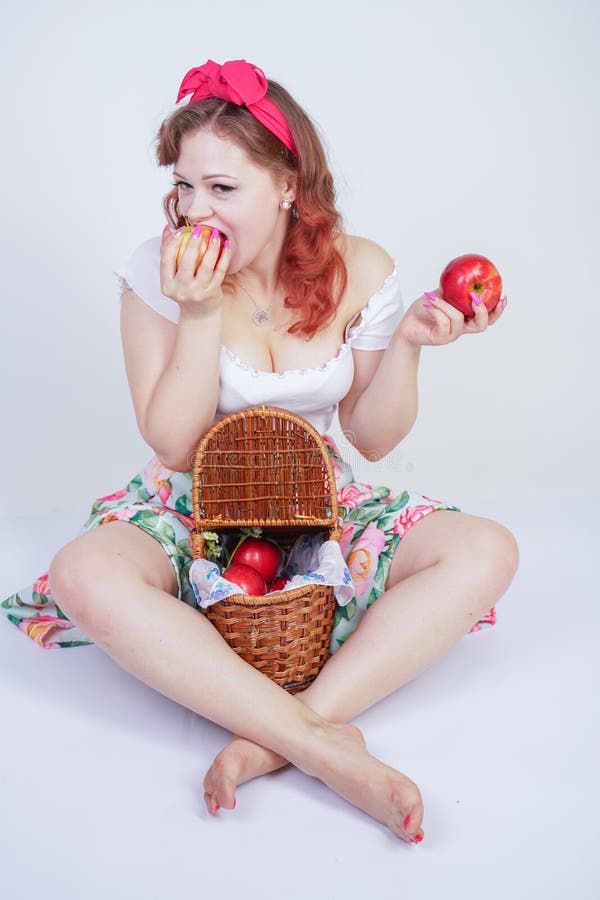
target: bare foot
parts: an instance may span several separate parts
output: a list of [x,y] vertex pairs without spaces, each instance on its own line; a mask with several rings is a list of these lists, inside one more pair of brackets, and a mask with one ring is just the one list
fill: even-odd
[[[417,843],[424,839],[422,830],[423,806],[419,789],[410,779],[369,754],[362,734],[358,728],[348,725],[330,724],[326,749],[317,763],[313,762],[308,773],[317,777],[346,799],[389,827],[400,838]],[[237,735],[218,755],[205,776],[204,785],[205,791],[204,798],[209,812],[213,813],[222,808],[235,809],[235,789],[240,784],[283,767],[288,763],[281,755]]]
[[275,752],[240,736],[235,736],[233,740],[218,754],[204,777],[204,797],[208,811],[214,813],[220,808],[231,809],[235,808],[235,788],[239,785],[288,765],[288,761]]
[[359,729],[352,725],[327,723],[325,742],[305,763],[299,764],[303,771],[318,778],[351,803],[355,805],[389,828],[396,836],[408,841],[418,843],[424,838],[421,826],[423,815],[423,806],[420,792],[416,784],[403,774],[369,754],[363,736]]

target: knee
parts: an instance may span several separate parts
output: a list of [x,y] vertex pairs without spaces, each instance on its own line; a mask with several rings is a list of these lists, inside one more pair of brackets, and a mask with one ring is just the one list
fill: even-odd
[[78,625],[83,617],[87,618],[93,608],[93,586],[96,582],[99,561],[95,558],[97,554],[79,546],[76,540],[62,547],[51,561],[48,571],[48,579],[50,588],[59,607],[69,618],[74,618]]
[[506,587],[511,582],[519,566],[519,548],[516,538],[509,529],[499,523],[486,519],[482,519],[474,537],[474,545],[471,549],[471,558],[478,560],[489,575],[494,575],[500,580],[506,582]]

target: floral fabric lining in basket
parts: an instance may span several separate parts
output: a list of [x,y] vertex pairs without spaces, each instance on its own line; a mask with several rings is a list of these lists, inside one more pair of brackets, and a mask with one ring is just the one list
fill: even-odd
[[[324,540],[323,534],[310,535],[306,534],[299,537],[290,550],[288,559],[279,574],[289,580],[282,590],[287,591],[308,584],[315,583],[333,586],[336,600],[339,606],[346,606],[355,595],[355,586],[337,541]],[[215,603],[241,592],[241,588],[224,577],[216,563],[206,559],[196,559],[190,567],[189,577],[198,605],[204,609]]]

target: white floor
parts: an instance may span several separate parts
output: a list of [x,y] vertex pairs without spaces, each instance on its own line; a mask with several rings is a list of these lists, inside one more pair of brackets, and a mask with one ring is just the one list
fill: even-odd
[[[2,617],[0,627],[2,752],[0,862],[3,898],[164,900],[209,896],[296,900],[351,897],[457,900],[600,898],[598,811],[600,806],[598,699],[598,499],[465,502],[464,510],[501,521],[517,535],[521,550],[521,570],[499,607],[496,627],[462,638],[449,655],[422,676],[357,719],[372,752],[417,781],[426,800],[425,841],[419,846],[407,845],[321,784],[290,768],[240,788],[236,810],[211,816],[203,811],[202,781],[205,770],[228,738],[227,732],[167,700],[135,680],[95,647],[42,651]],[[79,517],[52,516],[0,519],[0,600],[44,572],[53,553],[77,532],[88,512]]]

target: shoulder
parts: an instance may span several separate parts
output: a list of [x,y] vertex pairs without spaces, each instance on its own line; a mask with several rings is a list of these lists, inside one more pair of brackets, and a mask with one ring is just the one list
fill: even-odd
[[397,264],[387,251],[373,241],[353,235],[343,235],[343,252],[348,268],[348,281],[341,312],[344,322],[344,340],[351,343],[353,350],[382,350],[387,347],[393,333],[404,313],[404,307],[400,284],[400,273]]
[[395,281],[398,275],[396,263],[387,251],[374,241],[355,235],[342,234],[339,238],[338,247],[346,265],[348,278],[341,311],[347,328],[351,322],[360,321],[359,314],[364,312],[373,298],[380,296],[384,286],[388,290],[394,286],[390,284],[391,276],[396,273]]
[[[113,270],[119,281],[123,296],[130,291],[136,294],[139,299],[163,318],[176,325],[179,319],[179,307],[173,300],[162,294],[160,276],[160,253],[161,237],[150,238],[138,245],[128,258]],[[128,304],[136,306],[141,311],[140,304]]]
[[393,263],[393,259],[383,247],[374,241],[362,236],[347,234],[342,234],[339,238],[339,248],[348,263],[359,265],[362,263],[378,263],[382,265]]
[[385,249],[375,242],[367,238],[355,235],[344,234],[340,236],[338,247],[344,259],[348,273],[348,289],[351,294],[360,296],[367,299],[380,290],[385,280],[391,275],[395,268],[395,261]]

